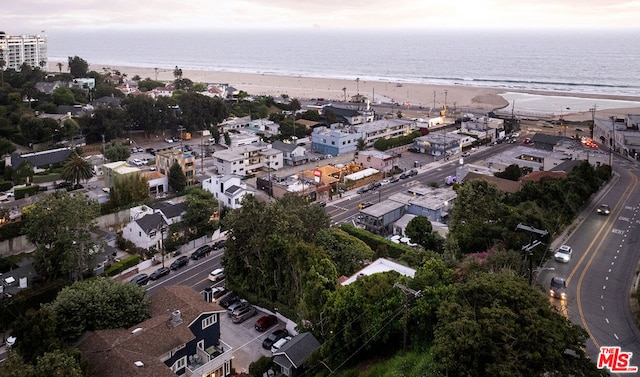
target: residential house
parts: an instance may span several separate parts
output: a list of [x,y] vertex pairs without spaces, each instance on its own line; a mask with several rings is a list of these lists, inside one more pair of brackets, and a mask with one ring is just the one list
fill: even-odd
[[96,85],[95,78],[74,78],[71,86],[75,88],[86,89],[94,89]]
[[340,283],[343,287],[352,283],[365,276],[369,276],[378,273],[382,273],[390,271],[395,271],[404,276],[413,278],[415,274],[416,270],[384,258],[378,258],[378,259],[358,271],[350,277],[344,280]]
[[294,166],[302,164],[308,162],[308,158],[306,155],[306,149],[302,146],[300,146],[295,143],[286,143],[278,140],[273,142],[273,148],[279,150],[283,153],[283,161],[285,165]]
[[247,116],[243,117],[231,117],[222,122],[217,125],[220,127],[220,133],[226,132],[230,130],[234,130],[247,127],[251,122],[251,116]]
[[367,120],[359,110],[346,108],[336,107],[332,105],[322,107],[321,116],[332,123],[340,123],[350,125],[362,124]]
[[97,107],[101,108],[112,107],[120,107],[122,101],[118,98],[110,96],[104,96],[97,99],[93,102],[96,108]]
[[35,85],[36,90],[45,94],[52,95],[55,90],[56,89],[60,87],[67,86],[61,81],[56,81],[54,82],[37,82]]
[[305,332],[294,337],[286,343],[276,352],[274,354],[273,363],[280,367],[280,372],[285,376],[294,377],[303,376],[306,370],[305,363],[313,353],[319,349],[321,345],[311,332]]
[[417,122],[414,120],[395,118],[390,119],[383,119],[367,123],[356,125],[353,128],[360,136],[365,141],[365,145],[371,147],[379,139],[386,139],[409,135],[410,134],[417,129]]
[[375,169],[384,173],[388,173],[392,170],[394,165],[397,165],[398,158],[397,156],[393,156],[383,152],[375,150],[371,150],[367,151],[360,151],[357,156],[355,162],[366,168],[371,168]]
[[267,119],[257,119],[251,121],[247,128],[247,129],[252,131],[256,133],[261,133],[268,136],[273,135],[280,135],[280,126],[279,124]]
[[154,204],[153,203],[152,207],[155,213],[160,213],[163,217],[166,223],[170,225],[182,221],[183,217],[186,212],[187,208],[186,203],[182,202],[178,203],[166,202],[158,202]]
[[157,171],[143,171],[142,176],[147,180],[149,187],[149,191],[150,195],[155,195],[164,193],[169,191],[168,182],[168,176],[164,175]]
[[196,175],[195,157],[189,152],[185,152],[175,149],[169,149],[171,150],[161,151],[156,154],[156,168],[161,174],[168,175],[171,167],[176,161],[187,178],[187,186],[191,186],[197,182]]
[[157,212],[152,214],[147,214],[139,218],[134,220],[127,224],[123,230],[122,237],[134,243],[138,247],[145,249],[150,249],[154,248],[159,251],[161,244],[163,235],[162,234],[163,231],[168,225],[161,213]]
[[37,152],[23,154],[15,153],[5,159],[5,165],[15,169],[20,166],[21,163],[26,161],[34,167],[34,171],[36,172],[48,169],[51,165],[64,163],[68,159],[72,152],[71,148],[57,148],[59,149],[54,149]]
[[462,152],[462,144],[465,144],[464,138],[472,138],[469,136],[461,135],[456,132],[447,132],[446,130],[443,132],[432,132],[427,135],[418,137],[414,139],[413,147],[420,153],[425,153],[434,156],[452,156]]
[[[252,131],[249,131],[245,129],[241,129],[231,133],[229,133],[229,143],[227,147],[231,148],[235,148],[261,143],[262,138]],[[226,142],[223,137],[221,140],[222,141]]]
[[232,375],[232,348],[220,339],[220,317],[226,311],[216,303],[206,302],[199,293],[187,286],[162,286],[150,298],[150,318],[128,329],[114,329],[90,331],[83,336],[78,346],[84,357],[88,361],[89,375],[96,377],[173,377],[177,375],[188,376],[221,376],[226,377]]
[[241,208],[241,204],[242,200],[245,195],[254,195],[253,191],[247,189],[246,182],[238,175],[215,175],[210,178],[203,181],[202,186],[204,190],[211,192],[221,205],[233,209]]

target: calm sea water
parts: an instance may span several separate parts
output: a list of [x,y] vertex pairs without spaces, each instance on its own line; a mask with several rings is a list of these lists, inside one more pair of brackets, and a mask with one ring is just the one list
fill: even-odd
[[485,86],[508,89],[541,90],[596,94],[640,96],[640,30],[622,32],[610,31],[510,31],[393,31],[389,32],[339,31],[132,31],[48,32],[49,60],[66,62],[68,56],[79,56],[91,64],[143,66],[170,69],[174,68],[276,74],[386,81]]

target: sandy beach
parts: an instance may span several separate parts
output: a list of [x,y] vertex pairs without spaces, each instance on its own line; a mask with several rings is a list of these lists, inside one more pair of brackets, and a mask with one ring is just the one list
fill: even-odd
[[[575,121],[591,119],[590,107],[596,106],[596,117],[623,116],[630,113],[640,113],[640,98],[569,93],[522,91],[508,90],[510,92],[529,94],[527,101],[518,100],[514,104],[500,95],[507,93],[504,89],[464,86],[405,83],[308,77],[194,70],[183,69],[183,77],[195,82],[212,83],[225,83],[250,94],[278,97],[284,94],[294,98],[321,98],[327,100],[348,100],[356,94],[365,95],[373,104],[396,103],[402,105],[423,106],[425,117],[431,109],[441,110],[446,103],[448,109],[460,111],[479,111],[484,112],[496,110],[511,111],[511,106],[515,107],[515,112],[523,114],[532,113],[552,117],[561,115],[564,119]],[[127,75],[129,79],[138,76],[166,82],[174,80],[173,70],[125,66],[107,66],[113,71],[117,70]],[[90,64],[89,70],[103,73],[105,65]],[[48,67],[51,72],[59,71],[55,62],[50,62]]]

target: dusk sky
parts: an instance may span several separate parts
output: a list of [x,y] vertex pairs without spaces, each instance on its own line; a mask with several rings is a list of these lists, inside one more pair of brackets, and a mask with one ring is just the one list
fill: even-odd
[[302,28],[332,29],[341,28],[366,29],[436,28],[473,29],[517,28],[602,28],[617,29],[638,27],[637,21],[640,17],[640,0],[450,0],[400,0],[392,2],[387,0],[313,0],[186,0],[182,1],[156,0],[137,1],[127,0],[100,1],[96,0],[4,0],[0,17],[0,29],[8,34],[35,34],[43,30],[47,31],[94,28],[169,29],[209,29],[252,28],[267,29]]

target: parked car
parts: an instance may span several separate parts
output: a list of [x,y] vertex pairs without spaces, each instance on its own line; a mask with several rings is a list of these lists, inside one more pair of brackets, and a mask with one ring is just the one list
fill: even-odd
[[216,282],[224,279],[224,268],[218,268],[210,272],[209,276],[209,280],[213,282]]
[[153,148],[147,148],[146,147],[145,152],[150,153],[150,154],[155,153],[155,149]]
[[605,204],[601,204],[599,208],[597,210],[598,213],[602,215],[609,215],[610,213],[610,209],[609,205]]
[[170,269],[167,267],[161,267],[149,275],[149,278],[154,281],[160,278],[169,274],[170,273]]
[[188,264],[189,258],[186,256],[181,256],[178,258],[171,264],[170,269],[172,270],[176,270],[187,265]]
[[388,184],[392,182],[388,179],[384,179],[379,182],[380,186],[383,186]]
[[226,287],[222,286],[218,286],[220,287],[211,287],[212,291],[213,301],[216,302],[222,297],[226,295],[228,291],[227,292]]
[[401,179],[397,176],[393,176],[388,179],[389,183],[394,183],[399,181]]
[[227,314],[230,316],[234,315],[233,314],[237,309],[245,307],[249,305],[248,301],[244,299],[240,299],[227,307]]
[[409,172],[404,172],[400,174],[399,179],[403,179],[402,180],[409,178],[411,176],[407,173]]
[[468,157],[470,156],[470,152],[466,151],[464,152],[463,152],[461,156],[464,157]]
[[215,242],[212,246],[213,250],[216,250],[224,248],[226,245],[226,240],[222,239],[224,240],[219,240]]
[[173,140],[169,138],[165,138],[165,142],[169,143],[173,143],[174,142]]
[[191,259],[196,260],[206,256],[212,251],[212,247],[209,245],[203,245],[194,251],[191,255]]
[[374,190],[382,186],[381,183],[376,181],[377,182],[373,182],[368,185],[368,189],[369,191]]
[[286,329],[278,329],[271,333],[268,337],[264,339],[262,343],[262,347],[265,349],[271,349],[272,346],[278,341],[288,336],[290,336],[289,335]]
[[233,292],[228,292],[228,294],[220,298],[217,302],[221,307],[226,308],[227,308],[232,304],[239,301],[239,299],[237,295]]
[[324,201],[317,201],[319,202],[314,203],[318,206],[322,207],[326,207],[326,202]]
[[558,277],[554,277],[551,279],[550,288],[550,296],[557,298],[564,299],[566,299],[566,283],[565,279]]
[[252,306],[248,306],[238,310],[233,313],[232,318],[232,322],[236,324],[242,323],[243,322],[249,318],[254,316],[258,313],[256,309]]
[[279,349],[283,347],[282,346],[290,340],[291,340],[291,337],[289,336],[285,336],[287,337],[282,338],[274,343],[271,348],[271,352],[274,353],[278,352]]
[[140,285],[138,286],[143,286],[147,285],[149,281],[149,277],[147,274],[143,273],[133,277],[130,281],[131,282]]
[[572,256],[572,249],[570,246],[566,245],[561,245],[557,250],[554,255],[554,259],[557,261],[564,263],[568,263],[570,260]]
[[261,332],[265,331],[269,328],[277,324],[278,320],[276,316],[274,315],[265,315],[258,319],[254,325],[255,329]]
[[369,191],[369,188],[367,187],[362,187],[357,190],[357,194],[363,194]]
[[407,173],[409,177],[412,177],[418,175],[418,171],[414,169],[412,169],[407,172]]

